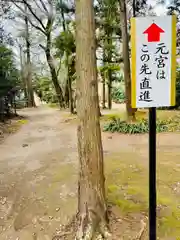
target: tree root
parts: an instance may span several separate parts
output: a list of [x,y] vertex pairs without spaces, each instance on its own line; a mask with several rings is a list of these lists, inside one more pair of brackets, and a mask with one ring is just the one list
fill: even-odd
[[109,231],[109,227],[108,229],[107,225],[102,222],[100,225],[99,231],[103,238],[104,239],[111,239],[111,235]]
[[111,235],[108,230],[107,226],[103,225],[105,224],[100,224],[99,229],[98,227],[98,232],[96,227],[95,229],[93,225],[89,223],[84,234],[83,233],[81,229],[80,228],[80,233],[79,230],[75,239],[76,240],[109,240],[111,239]]
[[132,240],[142,240],[142,238],[146,228],[146,224],[142,219],[141,221],[141,228],[139,232],[135,238]]
[[57,235],[56,235],[51,239],[54,240],[61,240],[62,237],[72,234],[72,232],[65,232],[61,233]]

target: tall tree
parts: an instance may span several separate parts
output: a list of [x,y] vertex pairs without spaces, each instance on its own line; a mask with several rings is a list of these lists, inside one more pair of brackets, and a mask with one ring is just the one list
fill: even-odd
[[28,107],[35,107],[34,95],[33,91],[32,82],[32,68],[31,64],[30,47],[30,43],[29,28],[29,24],[27,14],[27,7],[25,4],[25,14],[26,12],[25,19],[25,32],[26,48],[26,77],[27,89],[28,103]]
[[12,45],[13,45],[13,41],[12,37],[8,32],[7,34],[6,29],[4,25],[3,26],[3,21],[7,19],[11,19],[12,17],[10,9],[11,4],[8,2],[3,1],[5,0],[0,0],[0,43],[2,44],[6,42],[7,44]]
[[[21,2],[25,5],[27,6],[28,14],[22,9],[21,5],[16,2],[20,2],[16,0],[11,0],[17,8],[19,8],[24,15],[28,17],[28,22],[45,37],[45,46],[41,44],[40,45],[44,51],[46,56],[46,57],[49,67],[53,84],[56,91],[57,97],[59,104],[60,108],[65,106],[64,105],[64,101],[63,92],[59,83],[58,80],[57,72],[52,53],[52,34],[53,28],[55,21],[54,10],[54,2],[51,0],[46,1],[44,0],[39,1],[37,0],[33,0],[33,4],[27,0],[22,0]],[[43,21],[41,13],[42,15],[43,13],[43,18],[46,18],[46,21]],[[40,16],[36,13],[41,12]],[[36,8],[36,10],[34,10],[34,5]]]
[[127,16],[126,1],[124,0],[119,0],[120,11],[121,23],[122,36],[123,46],[123,53],[124,71],[125,84],[126,100],[126,106],[127,118],[130,119],[134,119],[135,117],[135,111],[131,106],[131,71],[130,67],[129,50],[129,40],[127,22]]
[[[120,60],[118,54],[116,53],[120,52],[116,50],[117,39],[119,43],[121,32],[120,30],[119,32],[119,18],[117,12],[117,0],[99,0],[96,6],[95,5],[96,13],[96,26],[100,33],[99,36],[100,34],[98,41],[99,41],[98,45],[102,48],[103,53],[103,57],[102,62],[103,66],[106,66],[106,75],[104,71],[103,73],[102,71],[103,88],[103,96],[105,96],[104,88],[105,84],[105,79],[108,87],[108,108],[111,109],[112,105],[112,89],[113,75],[113,71],[112,64],[114,61],[117,62]],[[104,103],[104,98],[103,101]]]
[[103,236],[107,234],[106,230],[107,218],[107,208],[105,200],[105,184],[103,160],[103,153],[99,117],[99,104],[98,93],[97,74],[96,57],[95,28],[93,1],[91,0],[76,0],[76,57],[77,89],[77,112],[79,120],[78,133],[79,170],[79,183],[78,202],[79,224],[77,234],[77,239],[87,239],[91,240],[95,236],[95,232],[99,232]]
[[177,42],[176,40],[177,44],[177,51],[179,55],[180,53],[180,1],[178,0],[171,0],[169,5],[168,8],[168,14],[170,15],[175,14],[177,17]]
[[[4,115],[5,111],[8,117],[10,113],[10,106],[12,107],[16,106],[14,104],[14,94],[18,85],[20,86],[19,72],[16,67],[14,61],[14,55],[11,49],[8,49],[5,44],[0,43],[0,121],[4,121]],[[16,111],[15,109],[15,113],[16,115]]]
[[63,63],[66,69],[67,69],[67,73],[65,81],[65,85],[64,89],[65,93],[65,101],[69,108],[71,113],[74,113],[74,108],[72,92],[72,83],[74,79],[75,71],[75,39],[74,34],[68,29],[68,25],[67,27],[67,31],[65,28],[65,31],[61,32],[55,39],[54,44],[56,50],[55,57],[59,59],[60,64],[59,68],[59,72],[61,72],[62,66]]
[[19,47],[20,61],[20,67],[21,71],[20,69],[22,84],[23,86],[22,87],[24,91],[25,103],[26,108],[28,104],[27,100],[28,100],[27,84],[25,76],[25,62],[24,58],[25,59],[24,55],[23,48],[22,44],[17,41],[18,47]]
[[[69,65],[70,59],[70,57],[72,61],[72,56],[69,55],[73,53],[66,48],[65,50],[65,54],[67,70],[67,78],[66,87],[65,87],[68,98],[68,103],[70,111],[73,115],[74,111],[73,105],[72,88],[72,77],[70,73],[71,73]],[[64,34],[65,33],[68,37],[68,33],[70,33],[69,35],[71,35],[71,33],[69,32],[67,28],[67,24],[65,18],[64,9],[65,8],[61,7],[61,17]],[[63,5],[63,1],[61,0],[60,0],[61,6]]]
[[19,81],[19,72],[16,67],[14,61],[14,56],[13,51],[4,44],[0,43],[0,91],[2,90],[3,92],[3,87],[14,87],[18,85]]

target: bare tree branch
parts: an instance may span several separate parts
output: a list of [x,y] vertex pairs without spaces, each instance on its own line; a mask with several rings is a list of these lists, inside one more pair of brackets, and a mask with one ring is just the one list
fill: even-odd
[[41,3],[45,11],[48,13],[48,9],[46,7],[45,2],[44,4],[43,0],[40,0]]
[[25,17],[27,15],[23,8],[17,4],[17,1],[13,0],[11,0],[12,2],[23,14]]
[[49,8],[48,20],[50,24],[51,21],[51,25],[54,21],[53,10],[53,5],[52,0],[48,0],[50,10]]
[[46,49],[46,47],[41,44],[38,45],[45,51]]
[[31,5],[26,1],[28,0],[22,0],[25,5],[26,5],[33,16],[40,24],[45,31],[46,29],[40,18],[38,18],[36,14],[32,9]]
[[35,0],[34,1],[36,5],[39,10],[45,13],[44,9],[42,9],[38,2]]
[[41,28],[33,23],[29,17],[28,20],[32,27],[33,27],[40,31],[45,35],[46,35],[46,32]]
[[53,6],[52,5],[52,0],[48,0],[49,5]]
[[22,7],[17,4],[15,0],[12,0],[12,3],[21,11],[24,16],[28,18],[28,20],[32,27],[33,27],[40,31],[44,34],[46,35],[46,32],[41,28],[33,23],[29,16],[27,16],[27,14]]

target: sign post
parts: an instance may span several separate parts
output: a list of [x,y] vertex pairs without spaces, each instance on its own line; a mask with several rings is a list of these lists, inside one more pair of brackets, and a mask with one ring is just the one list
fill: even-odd
[[154,107],[149,109],[149,231],[149,239],[152,240],[156,240],[156,208],[157,204],[156,191],[156,108]]
[[162,17],[147,17],[131,18],[131,41],[132,83],[131,104],[133,108],[149,108],[149,240],[156,240],[156,209],[157,205],[156,190],[156,107],[175,106],[175,93],[176,85],[175,87],[176,69],[176,20],[175,16],[164,16]]

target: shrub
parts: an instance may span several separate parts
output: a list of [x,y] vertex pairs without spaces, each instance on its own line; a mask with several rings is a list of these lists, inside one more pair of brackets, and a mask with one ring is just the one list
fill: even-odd
[[52,83],[51,79],[50,79],[47,77],[38,77],[37,75],[36,79],[34,89],[38,95],[41,99],[43,101],[47,103],[58,103],[58,101],[56,93]]
[[123,89],[122,88],[114,87],[113,86],[112,93],[112,100],[117,103],[121,103],[125,101],[125,93]]
[[[149,131],[149,127],[148,120],[142,120],[138,122],[135,122],[129,123],[125,121],[122,121],[118,118],[114,118],[114,119],[105,125],[103,129],[105,131],[116,132],[128,134],[133,134],[148,133]],[[168,131],[168,122],[164,121],[157,120],[156,131],[159,132],[163,132]]]

